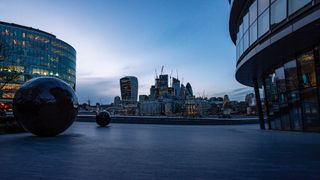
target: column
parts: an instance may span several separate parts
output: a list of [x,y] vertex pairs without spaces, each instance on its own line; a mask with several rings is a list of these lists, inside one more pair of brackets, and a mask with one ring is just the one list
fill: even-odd
[[256,103],[258,112],[260,125],[260,129],[264,129],[263,130],[265,129],[265,125],[264,120],[262,108],[260,95],[259,90],[258,82],[257,78],[254,78],[253,80],[255,95],[256,99]]
[[267,93],[266,84],[265,78],[263,78],[262,81],[264,89],[264,100],[266,109],[267,121],[268,125],[268,129],[271,130],[271,126],[270,117],[269,113],[270,115],[269,104],[269,98]]

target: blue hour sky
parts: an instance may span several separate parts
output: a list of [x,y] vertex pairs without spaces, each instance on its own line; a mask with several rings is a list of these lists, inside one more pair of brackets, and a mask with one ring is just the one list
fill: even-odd
[[43,30],[51,33],[73,46],[77,52],[77,94],[81,103],[89,99],[93,102],[110,103],[116,95],[120,95],[119,81],[121,77],[129,75],[136,76],[139,81],[139,94],[149,94],[149,88],[154,82],[156,68],[159,74],[162,65],[164,67],[164,73],[169,74],[173,71],[172,76],[177,76],[177,71],[180,80],[191,83],[196,96],[203,95],[210,97],[229,94],[230,99],[243,100],[246,93],[251,92],[252,88],[246,88],[238,83],[234,78],[235,66],[235,47],[230,39],[228,29],[229,5],[227,0],[0,0],[0,21],[15,23]]

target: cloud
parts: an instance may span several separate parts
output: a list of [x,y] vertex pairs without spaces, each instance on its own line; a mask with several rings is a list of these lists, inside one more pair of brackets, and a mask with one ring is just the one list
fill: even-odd
[[77,84],[76,93],[79,98],[79,103],[87,102],[89,98],[91,102],[99,102],[104,104],[112,102],[114,97],[120,95],[119,80],[116,78],[91,77],[90,77],[86,78],[84,78],[78,79]]

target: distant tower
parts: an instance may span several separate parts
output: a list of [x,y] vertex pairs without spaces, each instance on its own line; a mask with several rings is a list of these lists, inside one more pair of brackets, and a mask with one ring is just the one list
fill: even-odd
[[119,106],[121,104],[121,100],[119,96],[116,96],[114,99],[114,104],[115,106]]
[[167,93],[168,95],[168,75],[160,75],[159,78],[159,96],[162,97],[166,95]]
[[187,83],[186,88],[186,96],[192,97],[193,95],[193,91],[191,86],[190,83]]
[[151,100],[155,100],[157,97],[157,91],[156,86],[152,85],[154,86],[151,86],[150,90],[150,94],[149,99]]
[[181,88],[180,85],[180,81],[176,78],[172,78],[172,87],[174,92],[174,96],[180,96],[180,92]]
[[126,103],[136,103],[138,98],[138,79],[135,77],[131,76],[127,76],[122,78],[121,77],[120,81],[121,97],[123,102]]
[[181,85],[180,92],[180,96],[179,94],[180,98],[185,99],[186,97],[186,89],[184,85],[182,83]]

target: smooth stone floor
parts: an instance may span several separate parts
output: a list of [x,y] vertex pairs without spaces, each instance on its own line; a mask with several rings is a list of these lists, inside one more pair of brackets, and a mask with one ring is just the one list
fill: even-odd
[[49,138],[40,138],[27,133],[0,136],[0,180],[13,179],[64,179],[68,180],[77,179],[202,179],[320,179],[320,133],[307,133],[276,131],[262,131],[258,129],[258,125],[216,126],[150,125],[128,124],[112,124],[106,128],[100,128],[94,123],[84,123],[76,122],[70,129],[60,136]]

